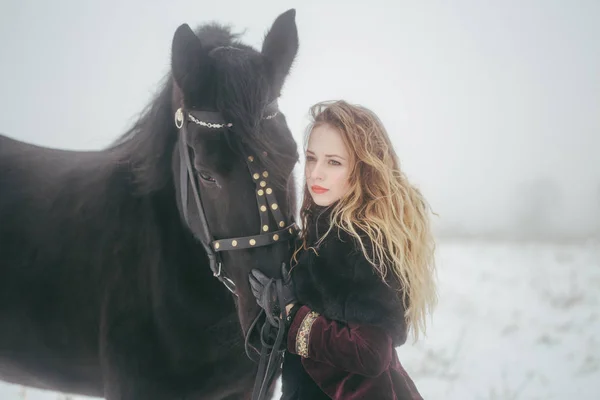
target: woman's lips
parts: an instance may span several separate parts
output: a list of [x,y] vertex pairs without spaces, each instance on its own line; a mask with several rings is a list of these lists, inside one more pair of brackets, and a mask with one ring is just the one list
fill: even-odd
[[328,189],[322,187],[317,185],[313,185],[312,187],[311,185],[311,189],[314,193],[318,194],[322,194],[328,191]]

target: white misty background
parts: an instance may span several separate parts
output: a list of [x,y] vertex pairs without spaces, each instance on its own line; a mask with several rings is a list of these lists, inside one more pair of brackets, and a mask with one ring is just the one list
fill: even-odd
[[[442,305],[436,317],[443,319],[456,312],[455,324],[461,324],[464,309],[456,302],[461,295],[472,304],[500,305],[479,289],[497,282],[500,293],[508,294],[514,288],[493,273],[514,271],[514,280],[521,282],[527,272],[533,286],[523,290],[523,297],[505,298],[516,308],[534,309],[525,297],[539,289],[544,293],[560,290],[546,276],[580,282],[563,290],[580,292],[578,304],[592,307],[578,312],[562,307],[565,316],[581,314],[590,320],[582,326],[592,344],[581,351],[583,355],[598,349],[598,322],[596,289],[576,285],[599,285],[597,241],[600,234],[600,6],[597,0],[455,1],[297,1],[148,1],[66,1],[57,2],[5,0],[0,6],[0,133],[39,145],[71,149],[100,149],[116,139],[134,120],[153,95],[169,66],[172,35],[181,23],[197,24],[213,20],[231,24],[237,32],[247,30],[242,39],[260,48],[266,30],[280,12],[296,7],[300,42],[298,57],[279,103],[297,140],[302,143],[308,107],[321,100],[342,98],[372,108],[384,121],[409,178],[423,190],[437,215],[434,226],[441,243],[461,243],[441,248]],[[480,240],[514,244],[498,257],[497,248],[477,247]],[[482,374],[500,386],[503,381],[498,373],[483,370]],[[452,279],[457,272],[474,281],[464,287]],[[488,392],[488,398],[518,398],[510,393]],[[550,247],[530,248],[524,243],[538,242],[553,243]],[[449,326],[438,326],[428,346]],[[416,380],[420,388],[430,382],[420,374]],[[489,268],[488,280],[474,276]],[[423,354],[416,352],[412,372]],[[555,394],[562,383],[552,379]],[[514,316],[497,317],[503,324]],[[567,275],[552,276],[550,269]],[[565,243],[576,244],[564,251]]]

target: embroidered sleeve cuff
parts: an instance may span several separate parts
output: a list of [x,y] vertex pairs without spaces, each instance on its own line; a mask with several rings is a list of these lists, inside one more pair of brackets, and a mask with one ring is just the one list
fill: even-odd
[[290,326],[287,337],[287,347],[288,351],[299,355],[303,357],[308,357],[308,347],[310,336],[310,332],[312,325],[319,315],[319,314],[311,310],[306,306],[302,306],[296,313],[294,318]]
[[296,341],[296,353],[302,357],[307,358],[308,356],[308,348],[310,337],[310,333],[312,325],[319,315],[317,312],[311,311],[304,317],[297,334]]

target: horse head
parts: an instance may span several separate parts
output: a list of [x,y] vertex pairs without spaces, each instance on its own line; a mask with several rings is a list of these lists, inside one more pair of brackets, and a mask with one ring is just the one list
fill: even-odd
[[259,310],[250,291],[248,276],[251,269],[259,268],[269,275],[279,277],[282,263],[289,263],[292,239],[297,233],[294,217],[296,202],[293,169],[298,159],[297,146],[277,102],[298,49],[298,38],[294,9],[280,15],[267,33],[260,51],[241,43],[225,28],[214,25],[205,25],[195,34],[186,23],[175,31],[172,44],[173,108],[173,122],[178,129],[178,142],[174,149],[172,168],[179,212],[188,230],[205,247],[214,275],[238,298],[238,312],[242,327],[245,333]]

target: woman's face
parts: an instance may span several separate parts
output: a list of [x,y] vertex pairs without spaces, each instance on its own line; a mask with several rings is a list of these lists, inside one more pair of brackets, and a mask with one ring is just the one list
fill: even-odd
[[306,153],[305,174],[308,190],[315,204],[322,206],[327,206],[338,200],[349,191],[349,178],[351,157],[348,149],[344,143],[338,130],[325,123],[314,128],[310,134]]

